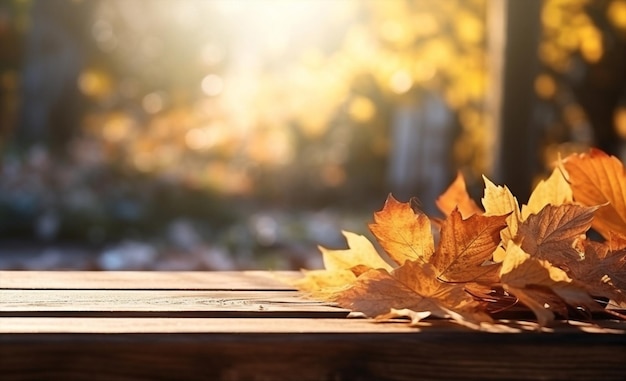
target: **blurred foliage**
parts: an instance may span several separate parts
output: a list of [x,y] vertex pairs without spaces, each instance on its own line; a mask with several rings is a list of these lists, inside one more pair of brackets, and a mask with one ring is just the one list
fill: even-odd
[[101,52],[81,73],[78,86],[95,104],[86,121],[83,132],[104,144],[105,160],[115,161],[143,173],[162,174],[226,194],[252,195],[282,203],[327,203],[333,199],[361,203],[360,195],[378,197],[385,192],[386,159],[390,149],[390,112],[400,103],[419,103],[424,92],[442,93],[451,109],[458,112],[462,128],[453,152],[458,162],[478,173],[484,173],[486,141],[482,111],[486,80],[485,59],[484,1],[446,1],[440,2],[392,1],[293,2],[281,0],[256,2],[235,1],[183,2],[155,1],[148,4],[142,1],[103,2],[93,23],[92,36]]
[[[0,140],[5,155],[0,183],[0,229],[25,236],[35,228],[43,238],[51,228],[57,235],[94,241],[132,234],[157,234],[166,222],[183,214],[208,225],[226,225],[246,216],[252,202],[283,209],[345,207],[368,212],[378,207],[388,190],[387,180],[394,110],[407,104],[419,108],[430,94],[439,94],[454,117],[454,142],[450,150],[451,161],[472,181],[490,168],[492,138],[484,108],[488,78],[486,20],[489,2],[485,0],[417,1],[354,0],[334,1],[299,0],[231,1],[109,0],[13,0],[0,2]],[[626,136],[626,110],[623,95],[613,95],[607,127],[596,121],[596,103],[606,98],[585,90],[601,82],[613,92],[624,91],[624,42],[626,34],[626,0],[544,0],[541,17],[543,33],[538,52],[543,67],[534,84],[539,100],[536,125],[544,129],[547,164],[557,153]],[[79,90],[79,97],[61,100],[73,106],[80,104],[79,125],[51,126],[50,137],[69,129],[73,139],[62,142],[63,157],[54,156],[56,142],[44,139],[31,147],[8,145],[20,131],[19,112],[33,106],[23,99],[25,48],[38,20],[61,23],[69,19],[81,64],[70,85]],[[38,5],[53,3],[58,13],[36,13]],[[42,59],[55,59],[49,51],[41,50]],[[55,44],[67,44],[61,37]]]
[[[54,210],[77,227],[103,224],[109,230],[128,213],[136,215],[129,223],[135,227],[155,223],[176,213],[161,210],[180,208],[179,213],[193,212],[210,220],[223,221],[224,195],[236,216],[241,200],[256,199],[270,207],[319,208],[331,205],[355,208],[378,203],[389,190],[386,180],[390,147],[390,125],[394,109],[407,103],[419,107],[423,95],[435,92],[443,96],[451,112],[458,116],[458,134],[452,153],[460,167],[477,174],[484,172],[489,139],[485,136],[483,106],[486,83],[484,0],[435,2],[355,0],[337,2],[269,0],[265,1],[172,1],[105,0],[92,2],[55,0],[55,6],[48,2],[14,0],[2,9],[22,39],[35,29],[18,29],[18,19],[30,15],[29,23],[73,20],[67,35],[85,34],[70,43],[79,44],[82,66],[73,85],[79,88],[83,105],[80,125],[63,147],[66,156],[61,159],[18,146],[17,159],[5,160],[5,170],[17,174],[17,178],[4,177],[2,188],[5,216],[13,216],[6,210],[32,217]],[[29,184],[41,188],[16,187],[15,182],[30,176],[48,176],[53,183],[38,179]],[[4,72],[18,86],[20,62]],[[163,200],[154,195],[177,189],[181,199]],[[33,212],[13,200],[31,194]],[[50,139],[73,126],[51,126]],[[30,171],[33,161],[47,162],[45,171]],[[73,207],[75,192],[87,209],[76,212]],[[49,152],[57,151],[49,138],[42,143]],[[129,207],[118,215],[116,201]],[[56,58],[43,51],[39,61]],[[18,135],[20,127],[13,123],[12,135]],[[19,42],[12,53],[19,57]],[[13,102],[21,95],[16,87]],[[78,99],[63,100],[76,105]],[[207,199],[218,200],[203,206]],[[30,107],[25,98],[23,108]]]
[[543,33],[538,51],[542,69],[535,80],[535,90],[538,97],[537,124],[544,128],[544,142],[546,167],[556,159],[558,154],[564,156],[573,151],[582,151],[591,146],[598,146],[613,154],[624,157],[623,142],[626,137],[626,50],[626,0],[545,0],[541,15]]

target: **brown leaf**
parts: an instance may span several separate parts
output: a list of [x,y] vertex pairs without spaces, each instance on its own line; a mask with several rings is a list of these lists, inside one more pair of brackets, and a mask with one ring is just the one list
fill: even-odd
[[389,195],[382,210],[374,213],[374,222],[368,226],[384,250],[397,264],[401,265],[408,260],[417,260],[427,264],[434,250],[434,243],[431,231],[431,226],[429,218],[425,214],[419,213],[416,214],[408,203],[402,203],[396,200],[393,196]]
[[618,158],[609,155],[597,149],[593,149],[588,153],[568,156],[563,163],[573,192],[573,196],[576,201],[587,206],[605,205],[597,211],[592,226],[597,231],[604,237],[608,239],[611,232],[622,232],[626,230],[626,176],[623,165]]
[[507,291],[516,296],[519,301],[533,312],[540,327],[550,326],[555,318],[555,312],[560,313],[565,317],[567,313],[567,307],[564,302],[549,289],[544,287],[530,286],[524,288],[520,288],[512,286],[508,286]]
[[441,318],[451,318],[464,325],[491,321],[490,317],[478,309],[478,303],[458,285],[448,284],[437,280],[433,268],[428,265],[423,265],[415,261],[406,261],[404,265],[390,273],[382,269],[371,270],[360,276],[350,288],[337,294],[334,299],[340,306],[361,312],[370,317],[384,317],[393,310],[411,310],[423,317],[425,312]]
[[469,195],[467,191],[465,180],[461,172],[459,171],[454,181],[446,190],[446,191],[437,198],[436,203],[437,207],[447,216],[455,209],[459,210],[463,218],[467,218],[472,215],[477,214],[481,214],[484,212]]
[[585,207],[572,204],[566,204],[558,206],[547,205],[537,214],[529,215],[527,219],[518,226],[518,234],[515,240],[521,243],[521,248],[527,253],[539,259],[545,259],[556,265],[560,265],[568,261],[582,259],[582,254],[574,248],[574,244],[583,237],[591,225],[596,207]]
[[463,282],[478,281],[490,273],[494,274],[498,267],[493,265],[489,266],[484,265],[486,261],[491,260],[494,251],[500,243],[500,231],[506,227],[507,215],[501,216],[493,216],[473,215],[464,221],[459,211],[455,209],[442,224],[439,244],[436,251],[431,258],[430,262],[435,268],[440,279],[449,282]]
[[567,311],[563,308],[564,304],[590,311],[600,310],[598,306],[582,287],[571,280],[564,271],[552,265],[547,261],[534,258],[529,255],[517,244],[511,241],[507,246],[507,254],[502,264],[501,277],[504,288],[519,298],[521,302],[534,312],[541,326],[547,325],[554,319],[553,311],[563,315]]
[[584,241],[585,258],[580,261],[571,261],[564,265],[569,276],[583,284],[590,294],[597,297],[605,297],[610,299],[620,306],[626,307],[626,249],[612,250],[608,244],[590,241]]

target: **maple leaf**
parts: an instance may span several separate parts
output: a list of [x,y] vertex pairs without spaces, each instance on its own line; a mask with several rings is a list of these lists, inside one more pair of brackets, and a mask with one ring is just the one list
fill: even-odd
[[390,272],[382,269],[371,270],[363,274],[347,289],[336,295],[333,300],[343,307],[361,312],[367,316],[382,319],[398,316],[398,311],[405,310],[402,316],[410,316],[414,323],[427,316],[431,315],[442,318],[450,318],[461,324],[477,328],[481,322],[491,322],[491,317],[480,310],[479,305],[460,285],[442,282],[437,279],[434,267],[414,261],[406,261],[404,265]]
[[607,240],[612,232],[626,232],[626,175],[622,164],[620,160],[597,149],[592,149],[589,153],[569,155],[562,163],[567,173],[566,175],[572,189],[574,199],[581,204],[588,206],[605,205],[596,212],[592,227]]
[[[527,204],[521,206],[506,186],[497,186],[485,177],[484,214],[469,196],[461,173],[437,201],[437,205],[448,217],[436,225],[439,230],[436,248],[430,218],[423,213],[413,211],[409,203],[402,203],[389,195],[382,209],[374,214],[374,221],[369,228],[391,260],[400,267],[395,268],[384,260],[366,237],[344,232],[349,248],[345,250],[331,250],[320,247],[326,270],[306,272],[304,289],[313,290],[313,294],[381,321],[408,318],[415,325],[428,316],[451,319],[465,326],[482,329],[492,322],[488,312],[494,313],[520,302],[535,314],[540,327],[551,324],[556,315],[567,317],[571,311],[592,313],[603,309],[591,296],[608,298],[621,307],[626,307],[626,221],[621,219],[626,211],[624,196],[626,180],[607,179],[617,174],[624,177],[623,167],[603,153],[594,150],[589,157],[577,156],[567,159],[533,190]],[[581,171],[603,171],[594,186],[582,186],[575,181]],[[607,239],[604,243],[588,241],[585,234],[592,225]],[[600,212],[608,209],[602,205],[609,205],[611,211],[598,226],[594,221]],[[625,318],[616,311],[610,311],[613,315]],[[590,157],[597,161],[586,162]]]
[[447,216],[454,210],[458,209],[464,219],[475,214],[483,214],[482,210],[468,194],[465,180],[461,172],[459,171],[455,179],[447,189],[435,201],[437,206],[442,213]]
[[521,219],[524,220],[530,215],[539,213],[546,205],[559,205],[572,203],[573,199],[572,191],[570,185],[565,179],[560,168],[556,167],[552,172],[550,176],[545,180],[541,180],[536,186],[532,192],[526,205],[522,205],[521,212]]
[[495,275],[497,271],[497,265],[485,266],[485,262],[491,259],[494,251],[500,242],[500,231],[507,226],[506,223],[507,215],[499,216],[493,216],[473,215],[464,221],[460,213],[456,208],[442,224],[439,244],[436,251],[431,258],[430,262],[435,268],[439,279],[450,282],[463,282],[478,281],[482,279],[494,279],[486,275],[491,274]]
[[391,266],[383,259],[382,259],[373,245],[365,236],[359,235],[351,232],[343,231],[342,233],[346,239],[348,244],[349,249],[333,250],[322,247],[318,247],[323,256],[324,270],[307,271],[303,272],[304,277],[295,281],[293,285],[299,289],[318,297],[325,298],[350,284],[356,280],[358,275],[370,269],[382,268],[381,269],[391,270]]
[[626,249],[612,250],[607,243],[603,243],[591,241],[583,242],[585,254],[584,260],[578,261],[571,261],[566,263],[564,267],[570,277],[580,282],[586,288],[590,295],[609,298],[616,304],[621,307],[626,307]]
[[548,326],[554,319],[554,312],[567,316],[567,305],[577,308],[581,308],[587,311],[596,311],[600,309],[598,305],[588,294],[583,287],[573,282],[564,271],[554,266],[547,261],[531,257],[516,242],[510,241],[507,246],[507,253],[503,262],[500,274],[504,289],[515,296],[535,314],[540,326]]
[[507,228],[502,230],[500,234],[503,242],[507,242],[511,240],[516,236],[521,215],[519,205],[517,200],[506,186],[497,186],[484,176],[485,187],[484,194],[482,201],[486,216],[493,216],[508,215],[506,220],[507,224]]
[[434,250],[434,241],[432,236],[430,219],[423,213],[415,213],[408,203],[402,203],[398,201],[391,195],[389,195],[382,210],[374,213],[374,223],[370,224],[369,228],[389,257],[399,265],[401,265],[408,260],[418,260],[424,263],[428,262]]
[[355,281],[358,277],[350,270],[344,270],[330,271],[322,269],[320,270],[302,270],[302,277],[295,280],[284,280],[289,284],[313,297],[326,300]]
[[574,246],[579,240],[584,239],[586,231],[590,228],[597,207],[585,207],[572,204],[558,205],[547,205],[536,214],[529,215],[527,219],[519,224],[518,234],[514,240],[521,243],[521,248],[530,255],[540,259],[546,259],[557,266],[572,260],[580,260],[584,257]]
[[365,236],[346,231],[341,231],[348,243],[348,249],[338,250],[332,250],[321,247],[318,248],[322,253],[324,266],[326,270],[332,271],[339,270],[351,270],[360,266],[364,266],[368,268],[379,268],[391,270],[391,266],[380,256],[372,243]]

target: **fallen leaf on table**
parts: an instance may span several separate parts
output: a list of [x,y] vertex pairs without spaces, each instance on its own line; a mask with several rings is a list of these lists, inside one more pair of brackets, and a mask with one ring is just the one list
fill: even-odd
[[566,171],[567,179],[571,185],[575,201],[587,206],[601,206],[596,213],[591,226],[607,240],[612,232],[622,233],[626,231],[626,176],[623,165],[620,160],[597,149],[593,149],[588,153],[572,155],[564,159],[562,164]]
[[500,231],[507,226],[506,223],[507,215],[501,216],[493,216],[473,215],[464,221],[459,211],[455,209],[442,224],[439,244],[436,251],[431,258],[430,262],[436,270],[439,279],[449,282],[466,282],[479,281],[486,279],[497,280],[492,277],[497,274],[498,265],[485,265],[487,261],[491,260],[494,251],[500,243]]
[[[321,248],[325,270],[305,271],[298,287],[310,294],[380,321],[408,320],[415,325],[428,318],[449,319],[466,327],[495,331],[508,331],[492,317],[516,304],[533,312],[539,328],[548,326],[558,317],[591,319],[595,312],[606,311],[621,319],[626,317],[618,311],[608,311],[594,299],[609,300],[609,307],[626,308],[626,179],[622,163],[600,151],[593,150],[588,154],[566,157],[546,180],[540,181],[531,194],[527,204],[521,206],[507,187],[496,185],[484,176],[483,212],[468,195],[464,179],[460,174],[435,203],[447,217],[432,224],[428,216],[389,195],[382,209],[374,213],[374,221],[368,227],[390,260],[386,261],[366,237],[344,231],[349,249],[335,250]],[[596,229],[606,240],[601,243],[586,238],[590,228]]]
[[428,216],[422,213],[415,213],[409,203],[402,203],[396,200],[393,196],[389,195],[382,210],[374,213],[374,223],[370,224],[369,228],[385,251],[398,265],[402,265],[406,260],[417,260],[427,264],[434,250],[434,243],[431,230],[431,224]]
[[575,247],[578,242],[585,239],[585,234],[590,227],[597,207],[585,207],[572,204],[566,204],[557,206],[547,205],[536,214],[529,215],[527,219],[518,225],[518,233],[515,240],[521,243],[521,248],[533,257],[549,260],[553,265],[560,265],[572,260],[581,260],[585,255]]

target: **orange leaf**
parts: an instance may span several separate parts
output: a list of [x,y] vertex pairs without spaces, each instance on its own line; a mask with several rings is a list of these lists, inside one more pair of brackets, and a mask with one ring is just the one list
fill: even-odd
[[583,237],[591,225],[596,207],[585,207],[572,204],[559,206],[547,205],[537,214],[532,214],[523,222],[519,226],[516,241],[520,242],[523,250],[536,258],[548,260],[555,265],[559,265],[571,260],[581,260],[583,255],[574,248],[574,244]]
[[486,313],[479,311],[477,302],[458,285],[448,284],[437,280],[433,268],[428,265],[423,265],[415,261],[406,261],[404,265],[390,273],[381,269],[369,271],[360,276],[350,288],[337,294],[334,299],[340,306],[361,312],[370,317],[385,317],[393,310],[408,310],[413,311],[423,317],[428,313],[441,318],[451,318],[464,325],[476,325],[482,322],[492,321]]
[[447,188],[445,192],[438,197],[436,201],[437,206],[447,217],[457,207],[464,219],[474,214],[482,214],[483,212],[476,203],[469,195],[467,191],[465,180],[461,172],[459,171],[456,178],[451,185]]
[[464,221],[459,211],[455,209],[442,224],[439,245],[430,262],[435,268],[440,279],[450,282],[463,282],[478,281],[484,276],[494,270],[494,266],[485,266],[484,263],[492,258],[492,254],[500,242],[500,231],[506,227],[506,220],[508,216],[491,216],[473,215]]
[[434,243],[431,231],[431,226],[430,221],[426,215],[421,213],[415,213],[408,203],[402,203],[396,200],[393,196],[389,195],[382,210],[374,213],[374,222],[368,226],[384,250],[397,264],[401,265],[408,260],[418,260],[424,263],[428,262],[434,250]]
[[608,155],[602,151],[593,148],[589,153],[569,156],[564,160],[563,165],[567,172],[568,179],[572,188],[574,199],[581,204],[588,206],[606,205],[599,209],[596,213],[592,226],[597,231],[604,237],[608,238],[612,232],[626,232],[626,176],[623,165],[616,157]]

